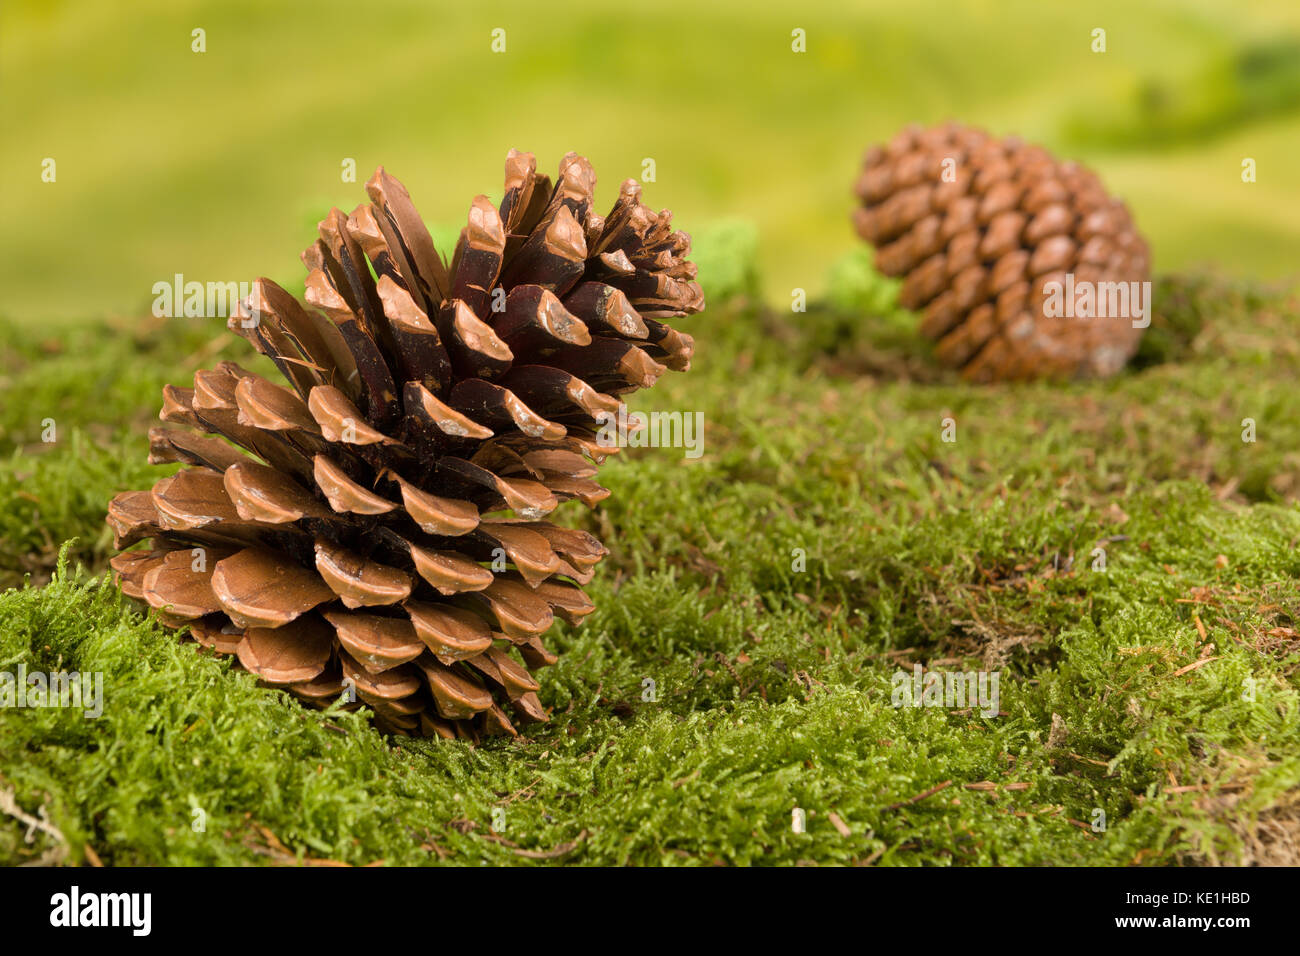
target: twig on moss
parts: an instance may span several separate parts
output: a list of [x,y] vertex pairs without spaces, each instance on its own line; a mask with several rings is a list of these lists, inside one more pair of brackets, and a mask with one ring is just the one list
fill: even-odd
[[11,789],[0,790],[0,811],[26,825],[27,829],[24,835],[24,842],[30,844],[34,841],[34,834],[38,831],[45,833],[55,841],[56,846],[42,855],[40,863],[45,864],[61,863],[68,853],[67,840],[62,833],[49,819],[45,804],[41,804],[35,817],[26,813],[17,803],[15,790]]
[[886,811],[892,811],[916,803],[945,789],[952,785],[953,781],[950,779],[931,788],[905,800],[890,805],[885,808]]

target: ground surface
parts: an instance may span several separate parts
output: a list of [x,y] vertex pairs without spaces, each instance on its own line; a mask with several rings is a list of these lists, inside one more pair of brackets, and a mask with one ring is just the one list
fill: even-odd
[[[703,253],[716,277],[714,306],[686,325],[702,342],[693,371],[666,379],[633,407],[704,412],[705,456],[692,462],[675,449],[627,450],[601,472],[614,495],[593,515],[564,506],[612,549],[589,591],[599,609],[581,627],[552,634],[562,660],[542,676],[553,721],[524,739],[471,745],[382,739],[358,715],[313,713],[177,639],[102,582],[110,544],[102,511],[115,490],[146,487],[161,473],[144,462],[161,385],[227,356],[249,361],[245,346],[210,319],[45,330],[3,325],[0,413],[0,606],[0,670],[77,670],[104,674],[105,713],[92,721],[65,710],[0,710],[0,862],[207,863],[617,863],[1146,864],[1300,861],[1300,413],[1300,306],[1289,292],[1216,277],[1159,281],[1156,319],[1134,368],[1109,383],[972,388],[939,371],[862,260],[840,268],[829,304],[795,316],[745,305],[753,274],[741,233]],[[1000,673],[1000,715],[891,707],[891,675],[913,666]],[[793,808],[806,811],[807,833],[792,832]],[[941,420],[952,417],[957,441],[941,441]],[[1243,441],[1243,419],[1254,419],[1255,442]]]

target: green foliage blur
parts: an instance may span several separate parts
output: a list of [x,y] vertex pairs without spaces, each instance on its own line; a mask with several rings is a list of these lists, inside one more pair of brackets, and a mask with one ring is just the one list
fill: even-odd
[[[0,178],[6,227],[0,235],[0,321],[72,323],[147,312],[152,284],[179,273],[202,282],[269,276],[296,290],[303,274],[296,255],[314,236],[312,224],[333,204],[349,211],[365,198],[361,184],[380,163],[406,182],[425,218],[453,237],[475,194],[499,195],[503,157],[511,146],[534,151],[550,171],[568,149],[588,155],[601,177],[598,204],[611,203],[618,183],[655,159],[656,181],[645,186],[649,203],[674,209],[681,228],[728,239],[726,223],[751,222],[759,259],[755,277],[704,273],[706,291],[725,296],[740,282],[782,303],[797,286],[816,299],[826,290],[828,268],[854,250],[851,187],[861,152],[907,123],[957,119],[1028,138],[1094,165],[1110,187],[1130,202],[1163,271],[1216,263],[1233,272],[1268,278],[1294,271],[1300,241],[1300,180],[1294,175],[1300,132],[1300,7],[1291,0],[1212,0],[1191,4],[1112,0],[1089,5],[937,0],[910,2],[807,0],[798,4],[561,2],[533,5],[415,0],[359,5],[337,2],[8,0],[0,9]],[[1256,159],[1258,182],[1241,182],[1241,162]],[[492,53],[492,30],[505,30],[505,53]],[[56,160],[56,182],[41,181],[44,159]],[[794,29],[806,31],[807,52],[792,52]],[[1092,52],[1095,29],[1106,30],[1106,52]],[[342,181],[342,163],[355,160],[357,182]],[[205,53],[191,51],[195,29],[205,30]]]

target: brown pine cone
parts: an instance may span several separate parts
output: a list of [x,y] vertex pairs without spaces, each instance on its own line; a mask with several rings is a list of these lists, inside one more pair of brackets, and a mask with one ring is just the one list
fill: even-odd
[[347,216],[335,208],[319,227],[320,239],[305,251],[307,309],[277,284],[262,278],[228,324],[274,362],[291,387],[279,386],[228,361],[196,374],[193,388],[166,386],[161,420],[183,428],[152,428],[150,462],[187,465],[149,490],[115,497],[108,515],[119,549],[148,538],[149,549],[125,551],[111,561],[124,593],[148,601],[162,619],[220,653],[231,654],[260,679],[323,707],[352,687],[386,731],[447,737],[516,732],[514,720],[546,720],[533,671],[556,660],[540,639],[556,615],[574,624],[594,608],[581,589],[606,550],[592,535],[542,520],[566,498],[593,505],[609,493],[594,480],[597,465],[618,449],[597,441],[598,415],[617,411],[621,395],[653,384],[665,369],[688,369],[693,340],[659,320],[703,309],[687,236],[641,203],[640,184],[628,179],[607,218],[592,213],[594,171],[583,157],[567,154],[554,187],[529,154],[510,152],[501,206],[477,196],[449,265],[439,256],[403,185],[380,168],[366,186],[371,201]]
[[[858,233],[877,248],[876,265],[884,275],[905,277],[899,301],[905,308],[923,310],[922,334],[936,341],[937,356],[972,380],[1090,377],[1117,373],[1134,353],[1144,328],[1131,298],[1125,315],[1083,317],[1078,314],[1062,314],[1067,290],[1090,286],[1109,302],[1108,293],[1146,295],[1141,283],[1149,279],[1148,250],[1122,201],[1109,197],[1095,175],[1075,162],[1059,162],[1043,149],[1010,137],[996,140],[984,132],[952,123],[928,129],[909,127],[884,146],[868,150],[855,190],[863,206],[854,213]],[[1121,291],[1101,284],[1139,282]]]

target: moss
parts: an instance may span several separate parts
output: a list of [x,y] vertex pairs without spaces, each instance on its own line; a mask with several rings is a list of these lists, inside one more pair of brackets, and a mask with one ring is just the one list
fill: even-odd
[[[58,837],[0,816],[0,860],[56,859],[126,864],[289,862],[683,864],[735,863],[1082,864],[1272,861],[1293,835],[1300,776],[1300,503],[1300,423],[1293,414],[1298,310],[1286,293],[1234,281],[1170,278],[1161,283],[1165,355],[1110,382],[969,388],[933,366],[899,314],[884,322],[829,304],[789,316],[720,302],[688,326],[704,342],[691,375],[669,377],[635,405],[705,413],[705,457],[691,462],[677,449],[625,450],[601,474],[614,495],[593,515],[574,508],[567,517],[601,534],[613,551],[589,590],[599,610],[579,629],[560,627],[550,641],[563,655],[545,675],[543,697],[554,718],[524,739],[471,746],[381,738],[357,715],[312,712],[178,639],[104,585],[103,505],[112,491],[149,482],[144,433],[161,380],[215,360],[188,328],[160,327],[92,354],[66,340],[54,354],[15,332],[4,413],[10,436],[57,396],[62,424],[54,444],[23,431],[0,469],[0,567],[34,582],[0,594],[0,668],[102,673],[105,710],[96,720],[66,709],[0,709],[0,786],[28,816],[43,808]],[[964,709],[892,707],[892,676],[913,666],[998,672],[1001,715],[990,720]],[[956,419],[957,442],[941,440],[942,418]],[[792,832],[793,808],[806,811],[807,833]],[[68,537],[63,564],[49,582],[58,543]],[[1242,442],[1243,418],[1255,419],[1256,442]]]

